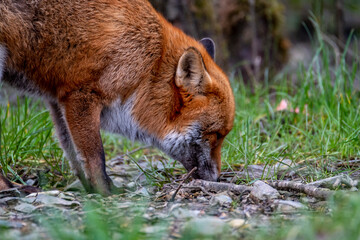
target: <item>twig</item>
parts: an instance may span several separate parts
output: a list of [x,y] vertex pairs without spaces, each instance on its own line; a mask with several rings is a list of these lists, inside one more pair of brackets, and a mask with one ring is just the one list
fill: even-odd
[[253,188],[245,185],[238,185],[229,183],[211,182],[203,180],[195,180],[191,182],[190,182],[187,187],[192,187],[203,188],[208,191],[219,192],[230,191],[235,193],[236,194],[241,194],[245,192],[246,191],[251,191],[252,189]]
[[213,194],[208,191],[203,187],[199,186],[183,186],[183,188],[191,189],[195,189],[197,190],[199,189],[204,193],[210,196],[214,196],[214,194]]
[[[327,199],[336,192],[331,190],[330,190],[309,185],[297,182],[287,181],[283,181],[277,180],[279,181],[266,181],[266,183],[273,187],[277,189],[289,191],[290,190],[304,193],[310,196],[321,199]],[[251,191],[254,187],[243,185],[238,185],[230,183],[211,182],[203,180],[195,180],[184,186],[184,188],[197,188],[210,195],[212,195],[208,192],[219,192],[230,191],[236,194],[242,194],[247,191]]]
[[197,170],[197,167],[194,167],[185,177],[179,185],[175,192],[170,200],[170,202],[173,202],[174,201],[176,196],[178,192],[181,188],[186,180],[193,174],[193,172]]
[[356,187],[359,181],[351,179],[348,175],[342,174],[336,176],[308,183],[307,186],[322,187],[327,187],[325,188],[333,189],[337,188],[342,184],[343,184],[350,188]]
[[352,166],[359,167],[360,165],[360,159],[355,159],[353,160],[346,161],[342,161],[335,163],[336,168],[337,167],[354,167]]
[[314,186],[303,184],[298,182],[286,181],[266,181],[269,185],[277,189],[286,190],[291,190],[301,192],[313,197],[321,199],[326,199],[328,198],[336,192],[322,188],[319,188]]

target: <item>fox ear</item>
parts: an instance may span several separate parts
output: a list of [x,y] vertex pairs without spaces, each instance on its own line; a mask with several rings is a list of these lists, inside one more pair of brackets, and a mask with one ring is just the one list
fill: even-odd
[[210,77],[206,71],[204,66],[203,59],[200,53],[196,48],[190,47],[183,54],[180,58],[177,68],[175,80],[175,83],[178,88],[181,88],[191,94],[198,94],[203,92],[207,83],[210,81]]
[[214,49],[216,49],[214,41],[210,38],[203,38],[200,42],[205,48],[210,56],[211,56],[213,60],[215,60],[215,56],[216,50]]

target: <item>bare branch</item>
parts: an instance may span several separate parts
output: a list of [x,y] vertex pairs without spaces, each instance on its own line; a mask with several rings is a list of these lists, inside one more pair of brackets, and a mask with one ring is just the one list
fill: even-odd
[[208,191],[219,192],[230,191],[236,194],[241,194],[245,192],[246,191],[251,191],[252,189],[253,188],[245,185],[238,185],[229,183],[211,182],[203,180],[199,180],[199,179],[191,182],[186,186],[189,187],[194,187],[203,188]]
[[321,199],[326,199],[328,198],[336,192],[326,189],[304,184],[298,182],[286,181],[266,181],[269,185],[277,189],[284,190],[291,190],[301,192],[313,197]]

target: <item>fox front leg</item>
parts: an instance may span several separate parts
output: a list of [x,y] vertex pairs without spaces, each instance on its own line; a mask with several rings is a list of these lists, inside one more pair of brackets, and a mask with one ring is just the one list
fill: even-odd
[[75,91],[67,95],[65,99],[62,102],[65,112],[65,117],[76,152],[76,157],[81,163],[84,174],[86,179],[83,183],[84,187],[90,192],[97,192],[106,195],[110,195],[111,191],[115,189],[111,180],[106,173],[105,168],[105,156],[100,133],[100,117],[102,106],[97,95],[90,93],[84,93],[79,91]]
[[48,106],[55,128],[56,132],[60,145],[64,152],[66,157],[70,162],[71,167],[75,174],[79,179],[87,191],[90,187],[84,174],[81,163],[77,157],[77,155],[73,141],[69,130],[63,113],[63,109],[59,105],[59,104],[54,101],[49,101]]

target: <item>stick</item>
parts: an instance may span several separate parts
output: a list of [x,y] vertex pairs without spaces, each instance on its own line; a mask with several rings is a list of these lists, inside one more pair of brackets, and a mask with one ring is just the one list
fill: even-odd
[[344,174],[341,174],[336,176],[324,179],[319,180],[314,182],[311,182],[307,184],[309,186],[322,187],[320,186],[325,187],[331,189],[333,189],[339,187],[340,184],[343,184],[350,188],[352,187],[356,187],[358,183],[356,180],[352,180],[349,176]]
[[[296,182],[286,181],[266,181],[269,185],[277,189],[289,191],[290,190],[304,193],[310,196],[321,199],[327,199],[336,192],[327,189],[320,188],[300,183]],[[249,186],[243,185],[239,185],[228,183],[211,182],[203,180],[195,180],[183,187],[190,188],[198,188],[205,192],[203,190],[215,192],[219,192],[230,191],[236,194],[242,194],[247,191],[250,191],[254,188]]]
[[301,192],[313,197],[321,199],[326,199],[328,198],[336,192],[322,188],[319,188],[314,186],[303,184],[298,182],[286,181],[266,181],[269,185],[277,189],[284,190],[291,190]]
[[181,188],[186,180],[191,176],[193,172],[197,170],[197,167],[194,167],[185,177],[179,185],[175,192],[170,200],[170,202],[173,202],[174,201],[176,196],[178,192]]
[[210,196],[214,196],[215,195],[207,191],[204,187],[196,186],[183,186],[183,188],[190,189],[192,189],[199,190],[199,189],[204,193]]
[[244,185],[238,185],[230,183],[211,182],[203,180],[198,180],[200,179],[196,180],[195,180],[190,183],[189,183],[187,187],[196,187],[201,189],[202,188],[208,191],[219,192],[229,191],[233,192],[237,194],[241,194],[245,192],[246,191],[251,191],[253,187],[251,187]]

